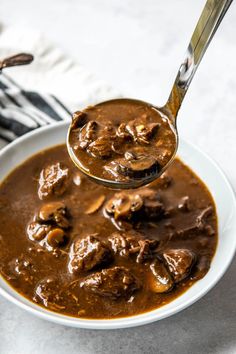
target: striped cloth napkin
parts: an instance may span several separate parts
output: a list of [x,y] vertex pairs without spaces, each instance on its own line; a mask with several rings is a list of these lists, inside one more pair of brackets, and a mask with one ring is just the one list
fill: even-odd
[[0,76],[0,148],[18,137],[28,132],[41,126],[63,120],[69,120],[71,116],[71,112],[75,110],[81,109],[88,105],[118,96],[117,92],[109,87],[104,81],[100,80],[89,72],[84,68],[67,57],[58,49],[52,46],[42,35],[37,32],[24,29],[14,28],[6,28],[0,32],[0,56],[3,58],[21,52],[28,52],[33,54],[35,59],[31,65],[16,67],[5,69]]
[[8,76],[4,74],[1,74],[0,79],[0,138],[2,141],[7,143],[12,141],[16,138],[30,131],[46,124],[55,123],[55,121],[66,120],[70,120],[71,113],[54,95],[42,94],[32,91],[27,91]]

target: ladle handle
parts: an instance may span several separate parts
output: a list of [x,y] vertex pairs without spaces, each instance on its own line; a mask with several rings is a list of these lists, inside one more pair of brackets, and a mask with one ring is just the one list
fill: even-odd
[[164,108],[172,117],[174,121],[187,91],[195,73],[207,48],[210,43],[222,20],[233,0],[207,0],[206,4],[204,8],[194,31],[183,62],[180,67],[168,100]]
[[33,60],[34,59],[32,55],[30,54],[24,53],[20,53],[13,56],[6,58],[1,61],[0,62],[0,71],[4,68],[10,67],[13,66],[23,65],[30,64]]

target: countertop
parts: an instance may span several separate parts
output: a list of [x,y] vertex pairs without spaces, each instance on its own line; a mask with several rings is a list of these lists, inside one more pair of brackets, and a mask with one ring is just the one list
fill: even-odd
[[[154,0],[42,0],[37,3],[31,0],[21,0],[18,4],[12,0],[0,0],[0,22],[39,29],[66,53],[105,80],[125,96],[140,98],[160,105],[165,102],[196,21],[200,14],[205,1],[169,0],[162,1]],[[150,325],[132,329],[105,331],[93,331],[68,328],[43,321],[28,314],[1,298],[0,303],[0,354],[24,354],[127,353],[152,353],[211,354],[236,353],[236,262],[234,261],[222,280],[205,297],[189,308],[172,317]],[[235,32],[236,4],[233,3],[205,56],[193,81],[180,112],[178,121],[179,133],[185,138],[199,146],[219,163],[235,189],[236,185],[236,166],[235,162],[236,150],[236,58]]]

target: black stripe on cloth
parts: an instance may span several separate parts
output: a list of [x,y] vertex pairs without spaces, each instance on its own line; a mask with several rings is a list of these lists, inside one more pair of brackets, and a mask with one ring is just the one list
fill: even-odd
[[12,103],[18,107],[21,107],[19,103],[16,101],[14,97],[7,92],[7,90],[3,90],[4,93]]
[[0,74],[0,88],[2,92],[2,101],[0,95],[0,107],[4,108],[0,112],[0,139],[4,139],[4,141],[9,142],[15,139],[15,138],[35,129],[41,125],[45,125],[54,121],[59,121],[70,118],[71,112],[53,95],[40,94],[33,91],[27,91],[25,90],[13,80],[5,74]]
[[22,94],[36,107],[54,119],[58,121],[62,120],[62,119],[57,113],[38,93],[22,90]]
[[8,88],[7,87],[1,80],[0,78],[0,89],[4,90]]
[[[58,121],[63,120],[66,116],[69,120],[71,116],[71,113],[60,100],[53,95],[46,95],[45,98],[43,96],[36,92],[32,92],[24,90],[23,89],[22,87],[11,78],[5,74],[3,74],[4,79],[4,85],[8,85],[8,88],[12,88],[12,86],[20,90],[20,94],[27,99],[30,103],[53,119]],[[46,97],[51,97],[55,102],[56,103],[55,107],[49,102],[47,102]],[[56,105],[59,105],[62,110],[63,114],[62,116],[59,111],[58,113]]]
[[20,136],[32,130],[32,127],[29,127],[25,125],[14,119],[10,119],[5,117],[0,113],[0,126],[11,131],[17,135],[18,136]]

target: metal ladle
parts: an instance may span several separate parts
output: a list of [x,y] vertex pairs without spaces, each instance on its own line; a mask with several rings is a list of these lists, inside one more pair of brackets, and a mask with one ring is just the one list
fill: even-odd
[[[123,182],[102,178],[99,176],[92,175],[85,169],[83,167],[69,143],[71,130],[71,125],[69,129],[67,140],[67,146],[69,154],[72,160],[79,169],[95,182],[102,184],[109,187],[119,189],[136,188],[151,182],[162,174],[166,170],[173,160],[178,146],[178,135],[176,121],[177,115],[190,84],[196,71],[207,48],[227,11],[233,0],[207,0],[206,4],[199,19],[193,34],[183,61],[179,69],[167,103],[163,107],[158,108],[168,119],[176,133],[176,146],[175,151],[166,165],[160,170],[150,176],[146,176],[142,179],[134,179],[130,178],[127,182]],[[123,99],[119,99],[121,106]],[[150,104],[140,101],[143,104],[151,105]]]

